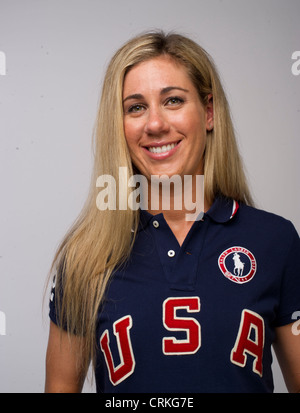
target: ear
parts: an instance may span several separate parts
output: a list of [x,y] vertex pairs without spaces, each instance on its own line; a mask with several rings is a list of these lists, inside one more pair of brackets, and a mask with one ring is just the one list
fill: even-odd
[[214,125],[214,119],[213,100],[213,96],[214,95],[210,94],[207,96],[207,100],[208,102],[206,106],[206,127],[207,131],[211,131],[213,129]]

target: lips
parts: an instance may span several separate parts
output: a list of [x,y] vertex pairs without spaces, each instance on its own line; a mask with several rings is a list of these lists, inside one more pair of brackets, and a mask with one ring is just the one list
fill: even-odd
[[178,142],[166,143],[160,143],[154,144],[153,142],[151,146],[145,146],[143,147],[151,157],[155,158],[159,158],[161,159],[173,154],[177,149],[177,148],[181,141],[176,141]]

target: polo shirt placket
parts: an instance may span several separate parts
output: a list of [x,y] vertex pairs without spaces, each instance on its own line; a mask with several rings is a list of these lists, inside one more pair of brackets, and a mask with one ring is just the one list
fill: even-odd
[[171,290],[186,291],[194,291],[197,278],[198,263],[201,255],[201,251],[205,237],[205,233],[207,228],[207,222],[203,221],[195,221],[181,247],[164,218],[163,214],[158,215],[150,218],[149,225],[149,229],[154,238],[157,251],[164,273],[167,282]]

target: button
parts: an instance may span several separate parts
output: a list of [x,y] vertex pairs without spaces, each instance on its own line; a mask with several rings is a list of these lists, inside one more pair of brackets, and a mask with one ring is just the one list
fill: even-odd
[[156,228],[160,227],[159,226],[159,222],[156,220],[153,221],[153,226]]
[[175,255],[175,251],[173,250],[169,250],[168,253],[169,258],[170,257],[174,257]]

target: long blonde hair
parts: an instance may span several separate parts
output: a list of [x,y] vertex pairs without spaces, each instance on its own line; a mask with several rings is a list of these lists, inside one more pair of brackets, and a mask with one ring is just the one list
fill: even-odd
[[129,70],[135,65],[143,61],[165,54],[170,56],[185,67],[198,91],[200,99],[205,106],[209,94],[213,94],[214,118],[214,127],[208,136],[204,157],[205,194],[208,204],[212,202],[218,193],[248,204],[252,204],[237,146],[227,100],[216,69],[212,60],[205,50],[189,38],[174,33],[150,32],[133,38],[118,50],[109,63],[104,81],[94,133],[94,167],[89,196],[80,215],[61,243],[52,263],[57,266],[56,292],[56,307],[60,324],[70,333],[84,336],[83,360],[86,365],[95,354],[95,331],[98,312],[113,271],[129,257],[134,241],[140,213],[129,208],[125,210],[99,210],[96,205],[97,190],[96,181],[98,176],[108,174],[114,177],[118,186],[118,175],[120,165],[128,168],[128,179],[134,173],[124,134],[122,96],[124,79]]

